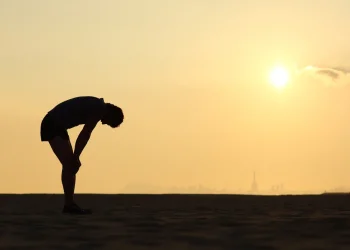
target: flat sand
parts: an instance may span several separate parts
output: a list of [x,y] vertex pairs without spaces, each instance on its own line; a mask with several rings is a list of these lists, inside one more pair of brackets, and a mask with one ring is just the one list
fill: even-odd
[[268,250],[278,249],[289,250],[300,249],[317,250],[328,249],[337,250],[350,250],[350,195],[270,196],[218,195],[96,195],[82,194],[76,196],[77,202],[82,206],[88,207],[94,210],[94,214],[86,216],[61,215],[62,195],[0,195],[0,249],[33,249],[37,250],[56,249],[81,249],[85,250],[94,249],[122,250],[139,249],[163,249],[167,250],[178,249],[229,249],[248,250],[259,249]]

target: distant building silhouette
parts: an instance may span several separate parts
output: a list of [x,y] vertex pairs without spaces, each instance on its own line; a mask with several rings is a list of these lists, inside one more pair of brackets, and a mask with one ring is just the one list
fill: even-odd
[[258,191],[258,185],[257,185],[255,172],[254,170],[253,177],[253,181],[251,187],[251,193],[256,194]]

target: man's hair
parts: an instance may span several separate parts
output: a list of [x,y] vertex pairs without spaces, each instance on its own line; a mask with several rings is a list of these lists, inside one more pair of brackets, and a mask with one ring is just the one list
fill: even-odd
[[110,103],[106,103],[106,107],[108,115],[113,121],[114,121],[118,123],[113,125],[118,126],[123,122],[124,119],[124,115],[123,112],[121,108]]

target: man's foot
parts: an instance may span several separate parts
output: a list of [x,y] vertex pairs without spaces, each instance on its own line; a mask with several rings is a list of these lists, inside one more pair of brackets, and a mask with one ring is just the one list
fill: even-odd
[[62,213],[71,214],[85,215],[86,214],[92,214],[92,211],[89,209],[83,209],[78,206],[79,205],[73,204],[71,205],[65,205],[63,209]]

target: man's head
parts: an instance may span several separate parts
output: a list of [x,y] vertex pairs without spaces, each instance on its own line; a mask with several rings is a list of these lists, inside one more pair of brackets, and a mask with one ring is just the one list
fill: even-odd
[[124,118],[123,112],[122,109],[112,104],[108,103],[106,103],[105,106],[105,112],[101,120],[102,124],[106,124],[113,128],[115,128],[117,127],[123,122]]

